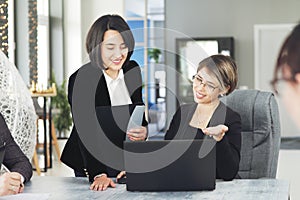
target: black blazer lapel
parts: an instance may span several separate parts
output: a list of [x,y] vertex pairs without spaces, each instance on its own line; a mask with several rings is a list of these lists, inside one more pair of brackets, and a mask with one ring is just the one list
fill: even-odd
[[226,123],[225,122],[226,116],[226,107],[221,101],[220,103],[213,114],[209,123],[209,125],[210,127],[215,126],[222,124]]
[[137,63],[131,60],[127,66],[123,68],[124,76],[125,83],[128,89],[129,94],[133,103],[142,103],[141,91],[142,85],[141,72],[139,67]]
[[101,70],[101,76],[97,86],[95,98],[95,106],[110,106],[111,104],[111,102],[107,86],[105,78],[103,73]]

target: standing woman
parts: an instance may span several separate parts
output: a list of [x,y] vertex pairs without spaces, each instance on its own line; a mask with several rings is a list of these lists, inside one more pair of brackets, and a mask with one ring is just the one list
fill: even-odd
[[272,84],[275,91],[283,101],[289,113],[296,124],[300,129],[300,24],[298,24],[286,39],[283,44],[279,53],[274,73],[274,77],[272,81]]
[[[142,95],[142,82],[140,66],[134,61],[130,60],[134,47],[134,40],[133,35],[127,23],[119,15],[104,15],[96,20],[89,30],[86,41],[86,49],[90,59],[90,62],[84,65],[69,77],[68,98],[71,107],[74,102],[73,95],[74,84],[80,69],[87,70],[95,67],[100,74],[100,78],[96,88],[95,101],[95,108],[99,106],[115,106],[133,104],[143,104]],[[124,175],[124,172],[113,169],[96,159],[87,149],[81,140],[76,129],[76,125],[73,114],[74,127],[62,153],[61,160],[75,171],[75,176],[88,176],[91,183],[90,189],[98,191],[105,190],[109,187],[115,187],[115,184],[110,177],[114,177]],[[147,137],[147,123],[144,117],[143,126],[127,131],[127,135],[131,141],[145,140]],[[109,137],[112,142],[120,144],[121,141],[113,141],[120,140],[120,136],[113,136]],[[86,79],[83,84],[87,85],[91,83]],[[101,152],[105,154],[110,152]]]
[[193,91],[195,103],[182,105],[177,111],[173,117],[169,129],[166,133],[165,138],[167,140],[178,139],[202,139],[204,138],[216,140],[216,177],[220,179],[231,180],[236,177],[239,168],[241,141],[241,120],[240,115],[232,110],[220,101],[218,97],[225,95],[229,95],[235,88],[237,84],[237,68],[235,63],[229,56],[219,55],[213,55],[200,62],[197,70],[197,74],[193,76]]

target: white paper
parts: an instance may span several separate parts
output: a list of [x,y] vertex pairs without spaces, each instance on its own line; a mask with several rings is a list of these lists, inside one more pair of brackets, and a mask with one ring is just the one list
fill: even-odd
[[0,197],[0,200],[29,200],[48,200],[50,196],[50,194],[48,193],[21,193],[19,194],[6,196]]
[[[144,105],[137,105],[134,110],[130,118],[128,123],[127,130],[128,130],[139,127],[143,124],[142,123],[145,107]],[[129,141],[129,139],[130,138],[126,137],[126,140]]]

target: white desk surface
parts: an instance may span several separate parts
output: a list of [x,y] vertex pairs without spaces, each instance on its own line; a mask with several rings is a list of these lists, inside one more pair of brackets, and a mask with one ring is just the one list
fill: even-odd
[[247,179],[240,179],[227,182],[221,181],[217,181],[215,191],[189,192],[130,192],[126,191],[126,185],[121,185],[117,184],[116,188],[109,188],[105,191],[93,191],[89,190],[89,185],[87,178],[63,177],[57,177],[45,176],[43,177],[33,177],[31,181],[25,185],[24,194],[45,193],[49,194],[49,199],[78,199],[82,200],[87,199],[127,199],[132,200],[175,199],[201,199],[226,200],[224,199],[233,200],[264,200],[268,199],[277,200],[289,199],[289,182],[285,180],[271,179],[255,179],[251,180]]

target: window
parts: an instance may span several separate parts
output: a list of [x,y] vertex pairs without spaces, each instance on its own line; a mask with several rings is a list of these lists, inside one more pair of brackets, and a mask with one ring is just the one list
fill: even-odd
[[192,77],[196,72],[199,62],[208,56],[220,53],[225,55],[229,55],[234,58],[234,41],[233,37],[217,37],[213,38],[176,38],[176,62],[177,74],[177,92],[179,103],[187,103],[194,102],[193,98],[192,83]]
[[38,0],[37,2],[38,24],[38,37],[37,41],[38,43],[38,56],[37,60],[38,60],[37,66],[38,72],[38,85],[44,89],[46,89],[48,84],[48,80],[50,76],[49,55],[50,46],[49,41],[49,23],[48,0]]
[[[143,92],[144,101],[146,105],[147,111],[149,110],[149,120],[150,122],[148,126],[149,137],[155,136],[165,129],[166,115],[166,106],[165,102],[166,90],[166,77],[164,61],[165,39],[165,14],[164,12],[165,0],[126,0],[124,6],[126,19],[133,33],[136,43],[134,52],[131,59],[136,60],[141,67],[144,85]],[[158,60],[154,62],[154,60],[149,58],[148,51],[154,49],[159,50]]]
[[14,4],[14,0],[8,0],[8,57],[10,61],[10,62],[14,63],[15,57],[14,50],[15,52],[15,44],[14,39],[15,41],[14,34]]

